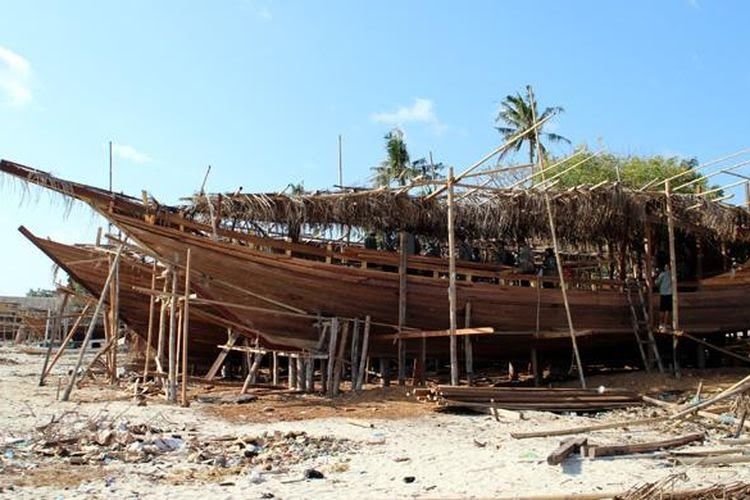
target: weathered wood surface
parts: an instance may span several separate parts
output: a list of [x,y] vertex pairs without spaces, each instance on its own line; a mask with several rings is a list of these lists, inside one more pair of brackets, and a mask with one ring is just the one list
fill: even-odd
[[573,438],[569,438],[562,442],[547,458],[547,463],[550,465],[557,465],[563,462],[567,458],[573,454],[579,452],[583,446],[587,445],[588,439],[585,437],[575,437]]

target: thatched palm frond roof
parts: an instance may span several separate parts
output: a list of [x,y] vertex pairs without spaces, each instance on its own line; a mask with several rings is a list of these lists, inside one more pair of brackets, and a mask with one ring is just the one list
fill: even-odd
[[[274,194],[229,194],[193,196],[182,208],[188,215],[208,222],[211,213],[223,218],[294,225],[325,226],[345,225],[373,230],[405,230],[429,236],[445,237],[447,229],[447,204],[445,198],[430,198],[411,195],[393,190],[373,190],[355,192],[296,195]],[[666,199],[663,193],[634,191],[615,183],[594,188],[584,187],[562,191],[549,190],[559,237],[571,244],[623,240],[642,234],[647,221],[657,225],[666,223]],[[456,228],[462,237],[477,239],[549,238],[549,228],[543,192],[535,189],[508,189],[484,193],[482,197],[459,199],[456,203]],[[686,233],[696,233],[726,241],[750,241],[750,214],[745,209],[711,201],[699,196],[678,194],[671,197],[677,226]]]

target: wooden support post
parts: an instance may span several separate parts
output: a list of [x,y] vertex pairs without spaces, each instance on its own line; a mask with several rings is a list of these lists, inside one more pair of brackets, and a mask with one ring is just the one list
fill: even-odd
[[357,391],[361,391],[366,380],[367,376],[367,362],[369,347],[369,337],[371,325],[371,320],[369,315],[367,315],[365,320],[359,364],[355,389]]
[[172,402],[176,402],[176,326],[177,306],[176,302],[177,282],[177,273],[175,269],[171,267],[171,292],[170,299],[168,353],[168,380],[167,399]]
[[[60,302],[56,314],[52,320],[51,326],[49,329],[49,333],[47,336],[47,349],[38,385],[43,387],[45,377],[48,372],[48,367],[52,350],[53,350],[53,342],[61,325],[61,319],[64,313],[70,295],[66,292],[61,292]],[[63,350],[63,344],[62,343],[59,350]]]
[[[571,342],[578,372],[580,384],[582,388],[586,388],[585,376],[579,350],[576,339],[576,333],[574,328],[570,306],[567,295],[567,290],[565,277],[556,234],[556,230],[549,193],[544,188],[544,196],[550,231],[556,262],[558,273],[560,289],[562,294],[570,334]],[[534,133],[536,138],[537,152],[537,158],[539,162],[542,180],[546,179],[544,172],[544,157],[538,135],[538,129],[534,129]],[[534,100],[533,92],[530,85],[527,89],[531,106],[533,122],[536,122],[535,110],[536,106]]]
[[420,345],[420,353],[419,358],[420,364],[419,381],[419,385],[424,386],[426,383],[426,373],[427,369],[426,365],[427,361],[427,339],[422,337]]
[[188,248],[186,254],[185,281],[184,288],[183,307],[182,346],[182,406],[189,406],[187,393],[188,373],[188,359],[189,337],[189,311],[190,289],[191,253],[191,249]]
[[[114,265],[111,265],[101,293],[85,336],[79,352],[79,356],[77,360],[76,365],[71,375],[68,385],[65,390],[61,399],[63,401],[68,401],[85,354],[87,346],[93,334],[94,329],[106,295],[109,284],[115,272]],[[124,245],[121,244],[115,256],[113,264],[117,264],[123,251]]]
[[653,290],[654,286],[653,271],[653,266],[654,234],[650,223],[646,220],[645,225],[644,247],[645,271],[646,276],[645,279],[647,286],[647,294],[649,321],[649,328],[654,329],[654,319],[655,321],[653,302]]
[[389,358],[379,358],[379,368],[381,379],[381,387],[385,388],[390,386],[391,381],[390,362]]
[[[473,385],[474,376],[473,357],[473,349],[471,336],[469,335],[464,336],[465,364],[468,386]],[[471,325],[471,302],[467,302],[465,306],[464,323],[465,328],[469,328]]]
[[305,360],[301,355],[296,358],[297,374],[297,380],[296,389],[300,391],[304,391],[306,387],[306,373]]
[[320,359],[320,369],[321,389],[321,393],[326,394],[328,393],[327,374],[327,367],[328,359]]
[[333,389],[336,354],[336,349],[339,330],[339,319],[335,317],[331,319],[330,335],[328,352],[327,381],[327,390],[328,396],[333,396]]
[[278,357],[278,353],[274,351],[272,354],[272,385],[277,386],[279,383],[279,372]]
[[117,370],[117,355],[118,347],[119,325],[119,262],[115,266],[115,274],[110,285],[111,294],[110,297],[110,305],[111,319],[110,323],[111,337],[115,342],[110,351],[110,384],[116,384],[118,379]]
[[448,291],[449,301],[450,337],[450,353],[451,385],[455,386],[459,384],[459,373],[458,364],[457,341],[455,333],[457,328],[456,305],[457,298],[456,295],[456,259],[455,236],[455,223],[454,192],[453,185],[454,181],[453,168],[450,167],[447,181],[448,195],[448,221],[447,225],[448,233],[449,259],[449,287]]
[[535,344],[531,349],[531,367],[534,379],[534,386],[538,388],[541,384],[541,379],[542,379],[539,365],[538,354],[538,350]]
[[333,389],[332,394],[336,397],[340,392],[340,385],[342,374],[344,367],[344,354],[346,345],[348,338],[350,325],[348,321],[343,324],[341,335],[339,342],[338,351],[335,362]]
[[353,325],[350,357],[351,367],[351,376],[352,390],[356,389],[357,376],[359,365],[359,354],[360,332],[360,319],[355,317]]
[[245,394],[251,384],[256,384],[257,371],[258,371],[264,355],[263,353],[256,353],[253,363],[249,369],[241,390],[241,394]]
[[297,383],[297,367],[295,358],[290,356],[286,359],[288,359],[288,388],[292,390],[296,389]]
[[154,295],[156,283],[156,262],[154,262],[152,266],[151,288],[152,294],[149,298],[149,308],[146,345],[145,354],[143,376],[143,381],[145,382],[147,378],[149,370],[149,360],[151,353],[151,346],[153,334],[153,326],[154,314],[156,295]]
[[226,349],[221,349],[217,357],[207,373],[204,380],[211,381],[215,377],[223,364],[231,349],[239,338],[239,335],[230,328],[228,330],[228,340],[226,345]]
[[86,315],[92,304],[93,303],[89,301],[76,319],[74,323],[62,341],[60,347],[47,367],[45,377],[49,375],[49,374],[64,351],[67,345],[73,337],[79,326],[82,320]]
[[305,361],[305,368],[306,372],[305,379],[306,382],[305,387],[305,391],[308,393],[313,393],[315,389],[314,378],[314,358],[308,357]]
[[669,246],[670,268],[672,292],[672,330],[673,362],[674,374],[677,379],[681,377],[678,355],[679,336],[681,336],[679,318],[679,300],[677,276],[674,221],[671,197],[670,183],[668,179],[665,182],[665,192],[668,230]]
[[159,323],[157,341],[157,351],[155,359],[156,368],[160,373],[164,373],[164,350],[166,327],[167,301],[166,296],[168,288],[169,278],[168,274],[164,274],[164,283],[162,289],[162,295],[160,298],[160,304]]
[[[401,333],[406,323],[407,289],[407,277],[408,255],[407,251],[408,239],[407,231],[399,231],[399,289],[398,312],[398,323],[399,333]],[[401,386],[405,385],[406,377],[406,366],[405,343],[402,338],[398,338],[397,345],[398,384]]]

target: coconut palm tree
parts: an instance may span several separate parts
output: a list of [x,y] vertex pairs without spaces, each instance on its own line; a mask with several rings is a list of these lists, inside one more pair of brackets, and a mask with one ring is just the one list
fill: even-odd
[[[534,125],[534,116],[539,121],[551,115],[564,112],[563,108],[558,106],[548,107],[540,114],[538,110],[536,101],[532,101],[532,89],[529,84],[526,97],[518,93],[514,95],[508,95],[502,102],[495,121],[497,131],[501,133],[506,141],[518,134],[528,129]],[[519,151],[524,145],[528,145],[530,165],[535,163],[537,146],[535,133],[529,133],[515,141],[503,154],[512,151]],[[540,140],[540,147],[542,154],[546,153],[547,149],[542,141],[547,141],[551,143],[565,143],[570,144],[570,140],[560,135],[544,131],[545,123],[538,128],[538,136]]]
[[418,178],[427,180],[440,178],[444,165],[440,163],[433,163],[424,158],[411,161],[404,138],[404,134],[400,129],[396,128],[384,136],[386,143],[386,158],[379,165],[372,167],[374,184],[379,187],[386,187],[391,185],[394,181],[401,186],[407,185],[408,181]]
[[400,129],[396,128],[385,135],[387,156],[378,166],[372,167],[374,184],[379,187],[390,186],[393,181],[397,181],[399,185],[404,186],[407,180],[416,176],[417,174],[410,161],[410,158],[404,138],[404,134]]

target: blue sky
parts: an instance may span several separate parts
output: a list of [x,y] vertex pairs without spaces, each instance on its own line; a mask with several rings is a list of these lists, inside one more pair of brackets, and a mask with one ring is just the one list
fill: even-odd
[[[209,190],[275,190],[302,180],[307,188],[324,188],[336,183],[337,135],[344,134],[345,184],[366,183],[370,168],[382,158],[382,137],[394,124],[403,126],[413,158],[433,152],[435,159],[462,168],[500,143],[492,124],[498,104],[505,95],[533,84],[540,104],[563,105],[567,112],[555,122],[555,130],[577,143],[602,141],[611,152],[622,153],[681,155],[707,160],[750,146],[747,135],[749,71],[745,62],[750,45],[746,29],[750,6],[747,2],[694,0],[609,2],[389,1],[385,2],[230,0],[219,2],[159,1],[105,2],[2,2],[3,29],[0,33],[0,156],[86,183],[107,186],[107,140],[116,141],[115,189],[138,195],[145,188],[169,204],[198,189],[208,163],[213,167],[208,183]],[[21,294],[30,288],[51,286],[51,262],[14,230],[22,223],[38,234],[68,242],[91,241],[99,221],[85,208],[77,208],[65,219],[60,203],[50,203],[45,194],[20,206],[22,191],[5,181],[0,192],[1,294]]]

